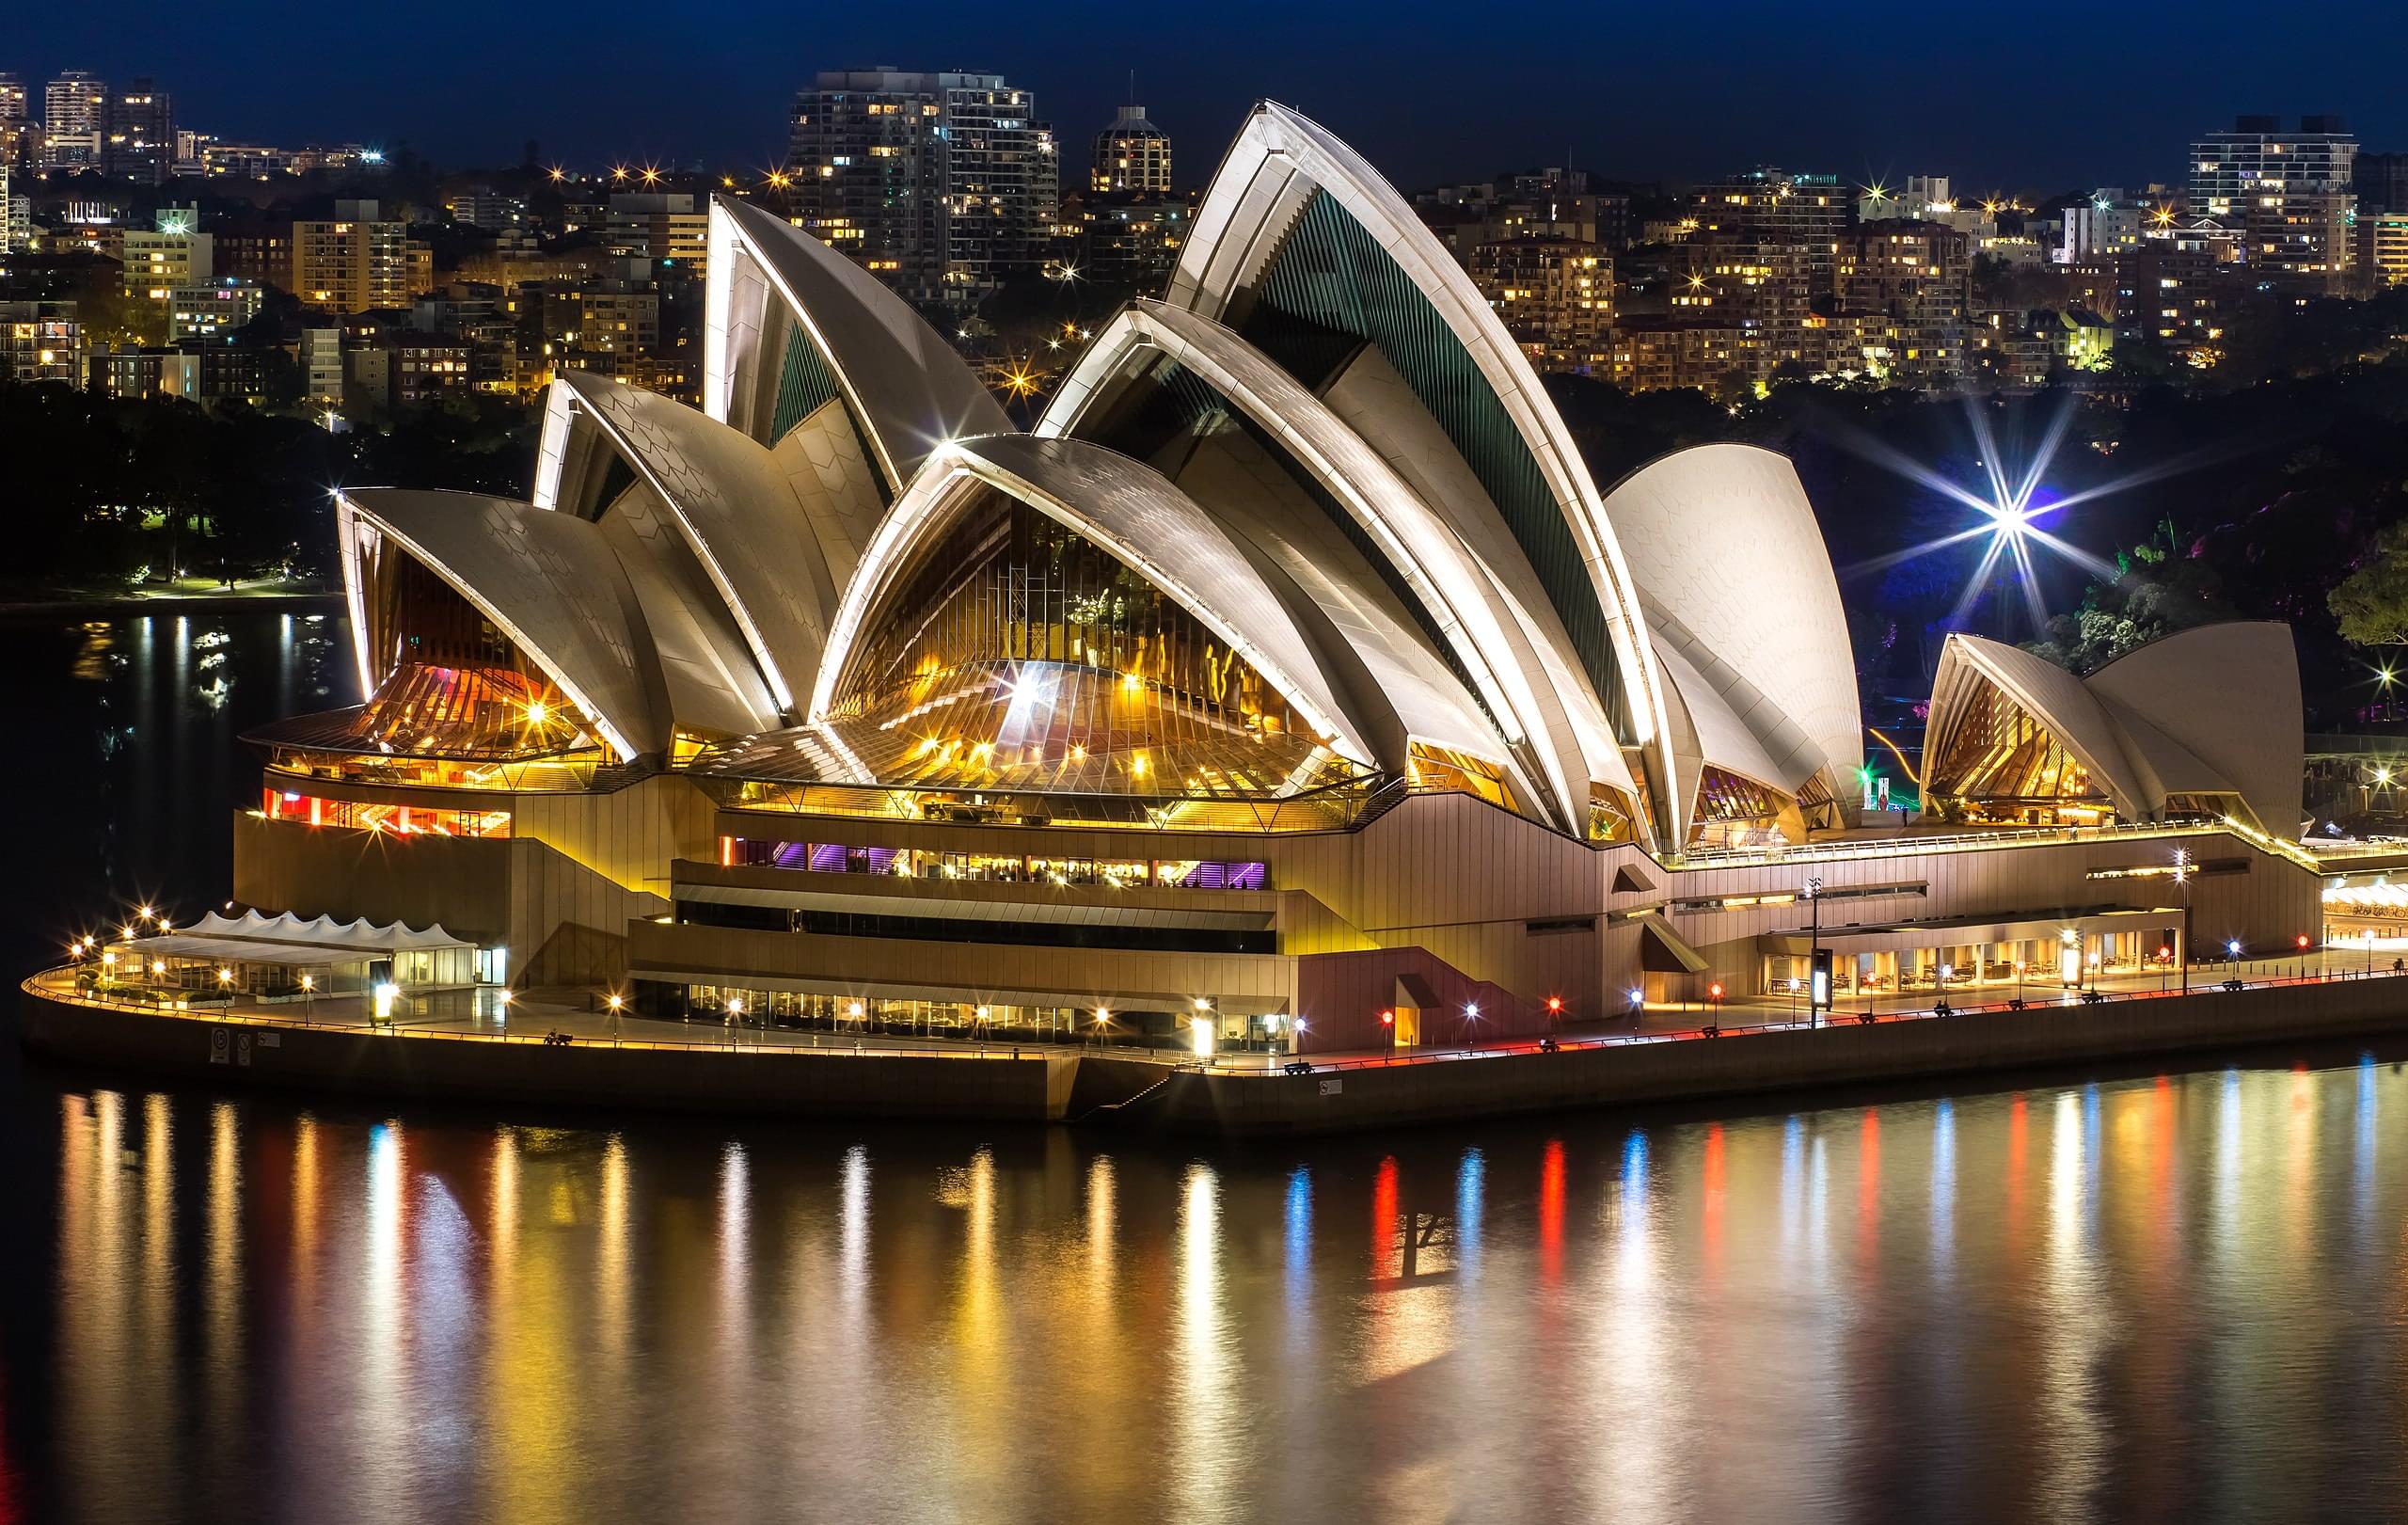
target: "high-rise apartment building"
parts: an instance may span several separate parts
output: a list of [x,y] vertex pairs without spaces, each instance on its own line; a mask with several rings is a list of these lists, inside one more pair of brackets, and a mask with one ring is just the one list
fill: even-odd
[[1818,295],[1832,291],[1839,238],[1848,220],[1848,202],[1837,175],[1795,173],[1772,167],[1760,168],[1697,186],[1694,193],[1694,214],[1699,224],[1690,241],[1794,246],[1803,249],[1806,275],[1811,290]]
[[44,95],[42,163],[45,168],[71,170],[103,167],[105,135],[110,106],[106,83],[83,71],[67,71],[46,84]]
[[110,92],[102,167],[110,175],[151,184],[163,184],[174,168],[176,147],[170,97],[148,77],[136,77],[130,87]]
[[2350,227],[2354,208],[2355,139],[2338,117],[2306,116],[2296,131],[2283,131],[2276,117],[2242,116],[2230,131],[2205,134],[2191,148],[2189,210],[2221,218],[2238,218],[2244,230],[2246,260],[2252,266],[2297,276],[2320,290],[2338,292],[2347,283],[2353,253]]
[[30,199],[25,194],[23,173],[0,162],[0,254],[29,247],[31,240]]
[[27,89],[18,75],[0,71],[0,172],[30,167],[34,150],[39,142],[39,130],[31,119]]
[[1119,107],[1116,120],[1097,135],[1092,144],[1089,189],[1095,193],[1167,197],[1171,187],[1171,144],[1168,135],[1146,118],[1143,105],[1130,104]]
[[296,357],[308,401],[314,406],[332,409],[343,400],[343,350],[341,330],[330,327],[311,327],[301,330]]
[[2360,212],[2353,230],[2358,244],[2356,262],[2360,290],[2371,294],[2408,284],[2408,212]]
[[2358,214],[2408,214],[2408,152],[2359,152],[2353,160],[2353,185]]
[[1857,225],[1843,235],[1836,269],[1837,296],[1843,311],[1886,319],[1892,342],[1886,369],[1893,380],[1944,381],[1962,375],[1970,308],[1972,241],[1969,234],[1937,222],[1898,219]]
[[679,193],[632,193],[614,195],[610,199],[604,240],[606,249],[612,257],[648,261],[654,266],[653,278],[680,275],[699,281],[705,275],[708,243],[708,211],[693,195]]
[[791,121],[788,172],[800,225],[914,300],[971,301],[1012,272],[1041,265],[1055,224],[1059,179],[1058,154],[1050,126],[1036,120],[1033,93],[1008,85],[999,74],[870,70],[822,72],[813,87],[798,93]]
[[1594,243],[1552,236],[1495,241],[1475,246],[1468,267],[1475,283],[1532,364],[1540,370],[1610,375],[1613,275],[1612,258]]
[[0,71],[0,126],[24,123],[30,117],[28,92],[21,78],[13,72]]
[[405,222],[380,219],[380,205],[374,200],[337,200],[333,220],[295,222],[293,229],[291,290],[308,306],[340,313],[407,307],[414,296],[432,286],[431,250],[409,240]]

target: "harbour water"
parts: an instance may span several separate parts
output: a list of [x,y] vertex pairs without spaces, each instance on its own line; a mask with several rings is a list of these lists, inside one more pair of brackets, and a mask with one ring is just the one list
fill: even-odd
[[[2408,1507],[2408,1085],[2389,1047],[2262,1054],[2240,1068],[2061,1075],[1767,1106],[1587,1115],[1239,1149],[1133,1140],[1055,1128],[906,1129],[430,1106],[181,1088],[24,1064],[10,1041],[0,1060],[6,1221],[0,1261],[0,1520],[1671,1520],[2398,1518]],[[190,915],[224,891],[226,814],[256,786],[238,730],[343,687],[339,625],[268,614],[192,626],[16,632],[24,858],[10,882],[8,945],[20,970],[119,898],[165,896]]]

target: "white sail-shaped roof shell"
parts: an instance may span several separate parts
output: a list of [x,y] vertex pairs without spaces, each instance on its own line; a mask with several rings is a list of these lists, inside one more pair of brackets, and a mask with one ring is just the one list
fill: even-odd
[[1686,669],[1681,686],[1693,714],[1706,707],[1702,691],[1746,733],[1747,741],[1705,761],[1792,796],[1821,773],[1834,798],[1846,798],[1862,760],[1862,730],[1857,679],[1844,607],[1817,521],[1792,463],[1775,453],[1740,444],[1710,444],[1679,451],[1639,469],[1607,495],[1605,508],[1639,586],[1658,659],[1676,653]]
[[1039,437],[1070,435],[1139,357],[1150,351],[1170,357],[1213,388],[1343,507],[1420,602],[1513,748],[1529,741],[1550,796],[1548,813],[1569,831],[1584,830],[1592,776],[1628,790],[1632,785],[1618,751],[1602,749],[1606,772],[1596,772],[1582,744],[1581,716],[1568,704],[1506,595],[1443,517],[1326,405],[1226,326],[1183,310],[1141,300],[1116,316],[1086,351],[1037,426]]
[[1004,435],[953,442],[933,457],[888,517],[840,605],[811,701],[809,719],[822,720],[833,704],[869,615],[916,549],[947,528],[967,489],[982,485],[1004,491],[1072,529],[1172,597],[1249,663],[1337,753],[1370,767],[1377,764],[1360,725],[1347,714],[1307,634],[1299,629],[1280,591],[1220,524],[1151,468],[1117,453],[1082,441]]
[[1283,238],[1317,191],[1327,193],[1364,229],[1419,291],[1492,388],[1555,498],[1604,615],[1617,665],[1629,691],[1631,726],[1669,777],[1670,762],[1663,734],[1668,719],[1635,586],[1609,526],[1594,481],[1531,366],[1465,271],[1381,175],[1326,129],[1287,107],[1268,102],[1258,104],[1223,161],[1199,207],[1164,296],[1167,304],[1225,322],[1279,249]]
[[372,691],[384,675],[372,672],[372,656],[390,643],[364,593],[364,559],[380,540],[390,540],[492,621],[601,732],[604,739],[623,759],[666,748],[670,722],[642,608],[620,564],[593,524],[526,503],[477,494],[398,489],[361,489],[337,495],[337,516],[345,583],[364,691]]
[[2300,821],[2303,700],[2295,654],[2289,627],[2273,622],[2227,622],[2179,632],[2135,650],[2081,679],[2035,654],[1962,633],[1949,636],[1936,675],[1926,730],[1926,759],[1941,756],[1984,685],[1992,686],[2052,734],[2084,768],[2125,819],[2159,819],[2173,795],[2227,797],[2270,834],[2293,835]]
[[588,462],[594,452],[578,447],[580,421],[590,420],[661,498],[743,633],[781,709],[796,707],[795,692],[816,668],[836,591],[817,529],[770,449],[666,397],[584,373],[567,372],[555,380],[547,404],[536,499],[538,506],[580,506],[561,489],[599,475]]
[[2171,634],[2107,663],[2088,675],[2083,685],[2122,719],[2128,734],[2160,736],[2197,766],[2195,773],[2178,774],[2172,763],[2155,769],[2161,793],[2207,793],[2211,778],[2237,793],[2267,834],[2294,837],[2302,819],[2304,706],[2295,643],[2289,625],[2272,621],[2229,621]]
[[957,353],[912,309],[861,266],[775,214],[746,200],[714,197],[710,214],[705,342],[704,411],[716,421],[733,424],[763,444],[775,444],[755,401],[784,357],[765,352],[786,320],[800,326],[830,369],[888,485],[898,495],[928,454],[949,438],[1006,432],[1011,427],[1000,405]]

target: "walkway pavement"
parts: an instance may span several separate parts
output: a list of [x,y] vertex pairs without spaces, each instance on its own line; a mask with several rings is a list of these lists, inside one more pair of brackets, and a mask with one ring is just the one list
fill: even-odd
[[[736,1027],[609,1012],[594,990],[549,989],[504,994],[493,986],[419,993],[399,1001],[390,1030],[402,1037],[514,1042],[542,1041],[557,1033],[577,1043],[647,1048],[728,1048],[744,1052],[831,1051],[840,1053],[1003,1058],[1086,1052],[1183,1067],[1196,1061],[1184,1048],[1144,1047],[1132,1043],[1013,1042],[1007,1035],[982,1042],[943,1037]],[[1791,1002],[1753,996],[1719,1007],[1660,1005],[1602,1021],[1566,1023],[1559,1040],[1568,1045],[1680,1040],[1711,1025],[1734,1035],[1753,1028],[1794,1026],[1803,1012]],[[2340,946],[2294,958],[2194,966],[2191,991],[2210,992],[2234,977],[2258,986],[2392,976],[2396,950],[2378,945],[2372,955]],[[244,1022],[375,1029],[368,997],[264,1002],[240,996],[230,1008],[201,1007],[188,1013],[196,1020],[215,1020],[220,1013]],[[1524,1037],[1491,1044],[1317,1052],[1307,1057],[1317,1066],[1459,1059],[1534,1050],[1536,1039]],[[1869,1011],[1878,1022],[1931,1017],[1938,994],[1917,992],[1845,1000],[1825,1023],[1854,1025]],[[2179,970],[2100,977],[2095,988],[2111,1000],[2179,993]],[[2003,1007],[2018,993],[2014,982],[1949,987],[1943,997],[1956,1011]],[[1267,1072],[1291,1061],[1291,1055],[1224,1051],[1212,1067],[1228,1072]],[[2020,993],[2027,1004],[2073,1004],[2079,996],[2051,981],[2026,980]],[[28,982],[49,994],[76,999],[71,972],[51,969]]]

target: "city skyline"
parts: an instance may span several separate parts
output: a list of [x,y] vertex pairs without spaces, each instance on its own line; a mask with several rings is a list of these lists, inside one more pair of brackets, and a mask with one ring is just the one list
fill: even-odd
[[[2370,149],[2408,143],[2408,112],[2385,76],[2386,42],[2408,41],[2408,20],[2364,6],[2349,50],[2267,50],[2254,29],[2198,22],[2177,37],[2144,18],[2083,16],[2078,43],[2042,19],[2013,37],[1984,36],[1970,23],[1871,28],[1842,39],[1765,7],[1742,7],[1726,20],[1751,46],[1705,50],[1684,19],[1666,13],[1616,17],[1609,34],[1570,7],[1545,7],[1509,30],[1397,25],[1356,6],[1298,12],[1246,5],[1157,27],[1142,45],[1089,7],[1019,16],[943,5],[916,11],[911,26],[838,14],[800,25],[764,6],[719,7],[721,24],[620,45],[645,20],[621,8],[586,8],[591,24],[563,32],[556,16],[485,16],[483,49],[444,51],[441,65],[377,45],[367,19],[312,17],[305,34],[281,8],[235,8],[236,22],[164,48],[140,25],[100,36],[73,17],[13,18],[8,68],[31,84],[77,68],[109,80],[143,73],[175,94],[181,122],[232,139],[403,142],[448,167],[508,165],[531,138],[551,163],[644,160],[769,166],[782,151],[792,97],[818,70],[879,66],[988,70],[1022,82],[1074,151],[1133,94],[1172,135],[1216,141],[1261,97],[1295,101],[1349,135],[1400,184],[1440,183],[1565,158],[1604,176],[1680,181],[1766,161],[1808,166],[1866,183],[1933,171],[2003,191],[2179,179],[2184,147],[2198,126],[2250,112],[2341,114]],[[1479,104],[1477,135],[1427,104],[1438,89]],[[1530,47],[1552,27],[1569,39],[1597,33],[1596,47]],[[1206,32],[1253,40],[1241,55],[1212,50]],[[579,90],[529,89],[530,76],[578,80]],[[246,82],[262,65],[280,81],[268,91]],[[1200,184],[1211,165],[1189,162],[1181,185]],[[330,55],[347,59],[340,71],[313,67]]]

